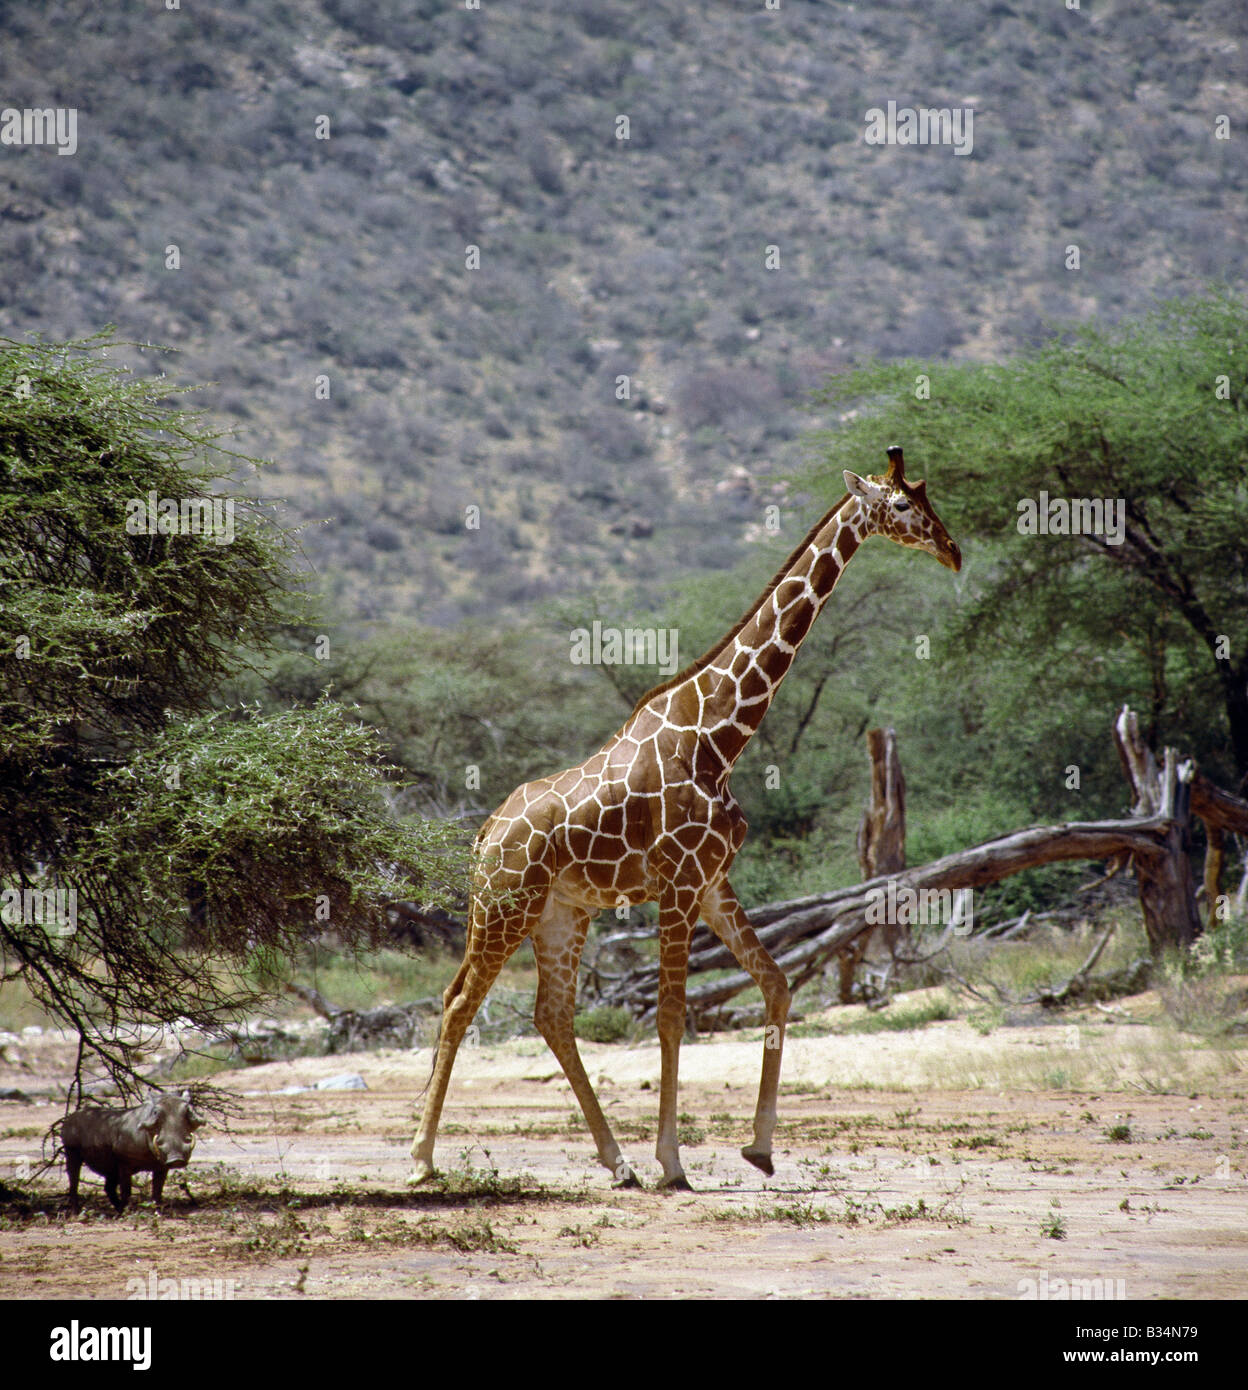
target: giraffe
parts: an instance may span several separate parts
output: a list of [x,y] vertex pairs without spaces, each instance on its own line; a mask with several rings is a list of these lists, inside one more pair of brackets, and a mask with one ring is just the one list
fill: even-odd
[[579,962],[592,914],[604,908],[658,901],[660,970],[657,1015],[661,1068],[657,1157],[663,1170],[659,1187],[689,1190],[677,1145],[677,1079],[679,1048],[686,1024],[685,983],[691,936],[700,916],[754,979],[765,999],[765,1045],[752,1142],[741,1151],[746,1160],[770,1176],[783,1038],[791,999],[786,977],[759,941],[726,877],[747,832],[747,820],[727,784],[734,765],[758,727],[812,624],[862,540],[876,534],[927,552],[957,572],[961,555],[926,498],[925,483],[905,480],[903,450],[894,444],[885,476],[843,474],[848,493],[809,530],[756,603],[726,635],[697,661],[642,697],[622,727],[592,756],[575,768],[519,786],[484,825],[475,841],[473,893],[465,958],[444,996],[442,1026],[422,1119],[412,1146],[413,1184],[434,1177],[433,1152],[441,1111],[459,1043],[507,958],[530,938],[538,967],[535,1025],[558,1059],[587,1120],[600,1160],[621,1188],[641,1184],[615,1141],[579,1055],[573,1028]]

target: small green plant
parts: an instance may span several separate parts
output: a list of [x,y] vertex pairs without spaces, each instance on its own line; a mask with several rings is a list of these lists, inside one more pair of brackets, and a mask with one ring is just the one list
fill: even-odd
[[475,1222],[464,1221],[444,1232],[444,1239],[456,1249],[464,1253],[482,1252],[493,1253],[519,1253],[516,1246],[497,1234],[487,1220],[479,1219]]
[[1130,1126],[1125,1123],[1121,1123],[1107,1127],[1106,1132],[1107,1138],[1113,1142],[1129,1142],[1131,1138]]
[[800,1227],[831,1222],[833,1218],[826,1208],[816,1207],[808,1201],[804,1202],[795,1202],[785,1205],[777,1205],[765,1213],[760,1213],[766,1219],[789,1222]]
[[988,1036],[997,1028],[1001,1026],[1005,1016],[1004,1009],[999,1006],[988,1005],[974,1009],[967,1016],[967,1021],[974,1030],[982,1036]]
[[250,1233],[240,1244],[241,1253],[269,1258],[287,1258],[301,1253],[307,1248],[305,1243],[311,1239],[311,1232],[292,1210],[287,1209],[282,1211],[275,1222],[257,1221]]
[[585,1040],[600,1043],[614,1043],[631,1037],[634,1025],[633,1017],[625,1008],[605,1006],[579,1013],[575,1017],[574,1024],[576,1035]]
[[1052,1212],[1044,1217],[1041,1223],[1041,1233],[1043,1237],[1056,1240],[1066,1239],[1066,1231],[1064,1221],[1060,1213]]
[[443,1190],[450,1195],[476,1197],[514,1197],[520,1195],[523,1186],[519,1177],[502,1177],[494,1167],[479,1169],[470,1164],[470,1151],[465,1151],[461,1156],[460,1166],[442,1174],[440,1179]]

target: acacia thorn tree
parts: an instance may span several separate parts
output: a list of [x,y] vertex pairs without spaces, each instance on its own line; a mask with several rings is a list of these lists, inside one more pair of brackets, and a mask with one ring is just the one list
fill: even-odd
[[124,347],[103,336],[67,345],[0,343],[0,982],[21,977],[39,1004],[80,1033],[79,1088],[85,1060],[129,1091],[138,1081],[145,1032],[180,1019],[210,1029],[254,1006],[272,989],[282,959],[330,927],[350,946],[379,941],[389,899],[439,904],[462,876],[464,857],[452,829],[432,820],[398,821],[390,809],[390,777],[374,731],[327,697],[280,710],[214,706],[214,692],[268,649],[303,606],[290,538],[268,510],[242,493],[240,473],[256,463],[228,452],[197,415],[171,408],[169,383],[132,374],[108,354]]

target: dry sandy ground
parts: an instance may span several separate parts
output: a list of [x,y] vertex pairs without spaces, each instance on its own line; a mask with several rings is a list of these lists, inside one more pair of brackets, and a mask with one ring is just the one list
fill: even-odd
[[[406,1187],[414,1108],[429,1071],[428,1050],[319,1058],[255,1067],[213,1078],[244,1097],[230,1129],[206,1129],[184,1184],[171,1174],[163,1216],[149,1206],[145,1177],[135,1181],[140,1202],[115,1219],[94,1182],[78,1221],[64,1216],[64,1172],[48,1172],[0,1206],[0,1285],[6,1298],[125,1298],[138,1281],[221,1281],[198,1291],[242,1298],[1017,1298],[1032,1290],[1056,1299],[1072,1280],[1107,1281],[1083,1288],[1133,1298],[1248,1298],[1248,1049],[1214,1048],[1127,1020],[1149,1013],[1147,996],[1118,1010],[1000,1028],[984,1037],[960,1020],[909,1032],[794,1038],[787,1044],[775,1178],[766,1179],[743,1161],[762,1046],[756,1033],[686,1045],[681,1062],[683,1154],[694,1193],[653,1191],[658,1046],[583,1046],[587,1065],[626,1153],[650,1187],[616,1192],[596,1162],[578,1109],[552,1055],[535,1039],[460,1053],[437,1154],[448,1179],[432,1189]],[[57,1106],[0,1102],[0,1181],[26,1171]],[[0,1083],[34,1089],[58,1050],[30,1039]],[[277,1094],[346,1070],[362,1074],[368,1090]]]

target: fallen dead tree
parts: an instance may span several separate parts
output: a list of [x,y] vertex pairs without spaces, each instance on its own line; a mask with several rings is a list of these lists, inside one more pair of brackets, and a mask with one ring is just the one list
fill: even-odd
[[329,1023],[326,1051],[329,1055],[385,1047],[409,1049],[421,1039],[426,1021],[440,1011],[442,1001],[435,997],[422,998],[405,1005],[386,1005],[367,1010],[347,1009],[331,1004],[314,988],[288,982],[286,989],[308,1004]]
[[[785,972],[794,991],[883,920],[881,905],[903,903],[928,908],[922,919],[931,921],[934,894],[937,920],[953,923],[955,890],[977,888],[1045,864],[1080,859],[1134,864],[1145,928],[1155,958],[1168,946],[1189,944],[1200,930],[1190,865],[1190,826],[1195,768],[1167,747],[1160,768],[1141,740],[1133,714],[1124,708],[1115,723],[1115,737],[1136,798],[1130,818],[1025,828],[926,864],[879,876],[852,886],[753,909],[746,913],[759,938]],[[690,1024],[705,1029],[752,1021],[747,1012],[732,1008],[728,1002],[754,983],[726,948],[704,928],[697,929],[692,944],[688,976],[729,968],[730,975],[688,987],[686,995]],[[659,969],[649,962],[613,976],[598,960],[590,971],[601,1004],[626,1008],[642,1021],[653,1017],[657,1008]],[[1248,811],[1248,803],[1226,804],[1202,778],[1201,804],[1230,819]],[[1088,991],[1088,976],[1098,950],[1090,962],[1046,1003],[1062,1002]]]
[[[878,924],[867,916],[888,900],[890,882],[894,900],[922,904],[920,893],[948,894],[941,902],[947,920],[954,914],[954,890],[979,887],[1044,864],[1075,859],[1102,860],[1125,854],[1135,855],[1137,864],[1153,865],[1166,853],[1170,820],[1155,817],[1027,828],[894,875],[883,875],[850,887],[765,906],[746,913],[761,940],[785,972],[794,991],[812,977],[834,956]],[[657,1007],[658,965],[636,969],[611,982],[598,967],[602,1004],[626,1007],[642,1020],[652,1016]],[[754,983],[745,972],[737,971],[723,978],[687,988],[687,1007],[697,1022]],[[701,928],[694,938],[689,974],[735,967],[735,957],[708,932]]]

